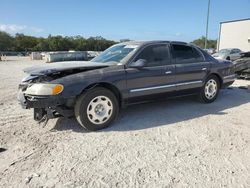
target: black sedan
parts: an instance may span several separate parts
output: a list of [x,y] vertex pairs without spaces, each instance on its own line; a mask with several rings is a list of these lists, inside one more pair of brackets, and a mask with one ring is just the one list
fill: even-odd
[[235,78],[235,73],[233,64],[229,61],[225,60],[217,60],[198,47],[182,42],[158,41],[151,41],[149,42],[129,42],[117,44],[109,48],[92,60],[88,62],[64,62],[28,68],[24,70],[28,75],[19,86],[19,90],[18,99],[24,108],[34,108],[34,119],[38,121],[59,116],[70,117],[75,116],[80,125],[89,130],[98,130],[107,127],[118,115],[119,109],[128,105],[148,100],[152,100],[161,97],[170,97],[184,95],[196,94],[200,100],[206,103],[211,103],[216,99],[220,88],[226,87],[233,83]]

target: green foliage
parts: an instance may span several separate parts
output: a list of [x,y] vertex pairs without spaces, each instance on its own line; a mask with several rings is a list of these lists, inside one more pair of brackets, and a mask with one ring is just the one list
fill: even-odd
[[[64,37],[59,35],[57,36],[52,36],[50,35],[46,38],[29,36],[22,34],[17,33],[14,37],[5,32],[0,31],[0,51],[12,51],[21,52],[26,51],[24,52],[37,51],[66,51],[70,50],[83,51],[102,51],[116,43],[113,41],[107,40],[100,36],[96,37],[91,37],[87,39],[79,35],[71,37]],[[192,41],[192,43],[204,49],[205,38],[204,36],[200,38]],[[212,48],[216,49],[217,40],[207,40],[207,48]],[[121,41],[129,41],[127,38]]]
[[[191,42],[192,44],[196,44],[194,45],[201,47],[199,48],[204,48],[205,41],[205,37],[203,35],[202,37]],[[207,40],[207,49],[211,48],[216,49],[217,47],[217,40]]]
[[99,37],[91,37],[87,39],[81,36],[68,37],[64,37],[59,35],[57,36],[53,36],[49,35],[47,38],[28,36],[21,34],[17,33],[14,38],[8,34],[4,32],[0,32],[0,51],[14,51],[19,52],[23,51],[27,52],[34,51],[67,51],[71,50],[82,51],[102,51],[116,43],[114,41],[103,39],[105,38]]
[[14,42],[14,38],[9,35],[8,33],[0,31],[0,51],[11,51],[13,48]]
[[36,37],[28,36],[23,35],[25,34],[21,34],[17,33],[15,37],[14,44],[14,50],[17,51],[32,51],[33,49],[37,44],[37,42],[38,42]]

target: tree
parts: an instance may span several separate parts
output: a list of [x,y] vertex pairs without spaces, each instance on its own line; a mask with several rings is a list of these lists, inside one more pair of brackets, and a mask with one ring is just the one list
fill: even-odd
[[87,49],[87,40],[81,36],[78,35],[78,36],[73,37],[73,41],[75,48],[75,50],[80,51],[86,51]]
[[[193,44],[200,47],[200,48],[204,48],[205,41],[205,37],[203,35],[202,37],[191,42]],[[217,45],[217,40],[207,40],[207,48],[211,48],[216,49]]]
[[128,42],[132,40],[129,39],[120,39],[120,42]]
[[37,45],[32,49],[35,51],[49,51],[49,44],[47,40],[43,38],[39,38],[37,39],[38,41]]
[[70,50],[85,51],[102,51],[114,44],[115,44],[115,42],[110,40],[107,40],[100,36],[95,37],[91,37],[87,39],[81,36],[76,36],[70,37],[66,36],[66,37],[58,35],[57,36],[53,36],[49,35],[47,38],[39,37],[27,36],[23,34],[17,33],[14,38],[8,34],[4,32],[0,32],[0,51],[6,51],[6,50],[19,52],[24,51],[66,51]]
[[13,50],[14,38],[9,35],[8,33],[0,31],[0,51],[9,51]]
[[17,33],[15,37],[15,51],[33,51],[34,47],[38,44],[38,41],[36,37],[30,36],[25,36],[27,35]]

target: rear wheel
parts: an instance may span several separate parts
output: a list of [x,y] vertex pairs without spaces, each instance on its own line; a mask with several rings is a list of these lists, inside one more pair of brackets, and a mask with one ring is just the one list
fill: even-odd
[[95,131],[98,130],[108,127],[111,123],[117,116],[119,111],[119,105],[116,97],[113,92],[105,88],[101,87],[97,87],[88,91],[82,95],[80,97],[77,101],[75,107],[75,114],[76,118],[80,125],[87,129],[91,131]]
[[217,97],[219,92],[220,84],[218,79],[217,76],[213,75],[211,76],[209,76],[206,81],[204,85],[201,90],[200,95],[200,99],[202,102],[209,103],[213,102]]

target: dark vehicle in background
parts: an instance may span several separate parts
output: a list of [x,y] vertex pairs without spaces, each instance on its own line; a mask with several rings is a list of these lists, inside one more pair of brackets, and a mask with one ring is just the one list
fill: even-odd
[[21,104],[25,108],[34,108],[34,120],[41,121],[45,117],[51,118],[60,116],[69,117],[75,116],[80,125],[89,130],[98,130],[107,127],[118,115],[119,109],[128,105],[161,97],[173,97],[185,95],[196,94],[200,100],[206,103],[211,103],[217,98],[220,88],[226,87],[233,83],[235,78],[234,66],[231,61],[222,60],[218,61],[196,46],[181,42],[157,41],[151,41],[149,42],[128,42],[115,45],[111,47],[89,62],[66,62],[56,63],[44,66],[34,67],[28,68],[24,70],[28,75],[19,86],[19,91],[18,98]]
[[243,52],[245,53],[241,53],[241,57],[235,61],[233,61],[233,63],[235,66],[235,71],[238,76],[238,77],[246,79],[249,79],[250,77],[250,52]]

